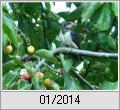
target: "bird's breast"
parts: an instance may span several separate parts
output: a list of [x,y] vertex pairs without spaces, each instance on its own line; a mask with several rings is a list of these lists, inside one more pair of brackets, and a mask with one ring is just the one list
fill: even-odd
[[72,43],[72,40],[71,35],[69,30],[68,33],[67,31],[64,35],[61,31],[60,38],[61,42],[64,42],[66,45],[68,42],[68,45],[71,41]]
[[60,40],[62,45],[65,46],[73,47],[74,48],[78,48],[76,44],[72,41],[71,31],[68,31],[63,34],[62,31],[61,31],[59,35]]

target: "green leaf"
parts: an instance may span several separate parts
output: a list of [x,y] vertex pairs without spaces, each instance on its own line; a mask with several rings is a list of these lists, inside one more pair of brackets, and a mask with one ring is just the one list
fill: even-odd
[[79,81],[69,76],[68,79],[67,77],[64,83],[64,89],[69,90],[80,90],[81,89],[80,84],[81,83],[77,82]]
[[17,85],[18,83],[17,82],[13,82],[10,86],[9,89],[12,90],[17,90]]
[[23,80],[19,80],[18,83],[18,88],[17,86],[18,90],[30,90],[30,89],[32,85],[27,82],[28,81]]
[[51,6],[49,2],[45,2],[45,6],[49,11],[51,8]]
[[15,82],[18,78],[18,71],[17,70],[13,71],[12,70],[10,71],[6,74],[3,76],[3,89],[9,89],[11,84]]
[[14,22],[5,15],[3,13],[2,17],[3,29],[6,34],[7,34],[8,38],[12,43],[14,46],[15,48],[17,45],[17,34],[15,28]]
[[33,85],[35,89],[35,90],[39,90],[40,89],[39,80],[39,79],[36,74],[34,74],[33,79]]
[[106,81],[104,83],[100,84],[100,90],[116,90],[118,87],[118,82],[112,83],[114,82],[110,82]]
[[17,65],[14,61],[15,60],[11,60],[3,64],[3,74],[4,74],[10,70],[13,70],[11,69],[15,68],[16,64]]
[[31,63],[25,63],[24,66],[25,68],[28,72],[29,73],[33,75],[34,75],[35,69],[34,71],[33,67]]
[[109,46],[113,49],[116,49],[116,43],[114,39],[112,37],[108,36],[108,38],[106,35],[106,41]]
[[81,17],[82,7],[79,7],[71,13],[70,14],[70,20],[73,21],[79,19]]
[[116,17],[117,15],[118,17],[118,4],[119,3],[116,2],[112,3],[112,9]]
[[70,12],[60,12],[57,14],[66,20],[69,21],[70,19]]
[[72,3],[70,2],[66,2],[66,7],[72,8],[71,7]]
[[113,81],[117,81],[118,79],[118,61],[112,61],[110,66],[112,73],[114,77],[112,79]]
[[19,36],[17,36],[17,54],[20,56],[24,55],[26,51],[26,46],[25,48],[26,44],[25,46],[23,39]]
[[51,89],[54,90],[60,90],[60,89],[59,85],[55,82],[53,82],[52,85]]
[[85,23],[88,19],[92,18],[91,17],[98,8],[100,5],[100,3],[94,2],[90,2],[92,3],[88,3],[84,4],[84,8],[81,15],[84,20]]
[[47,69],[48,73],[47,71],[47,76],[52,79],[56,80],[58,77],[58,75],[54,72],[51,70],[48,71],[48,70]]
[[20,56],[16,55],[14,57],[15,64],[20,65],[18,66],[24,67],[24,66],[21,60]]
[[[47,36],[49,37],[47,37],[50,44],[55,40],[56,36],[59,32],[61,27],[59,23],[57,22],[59,21],[55,21],[53,17],[51,18],[48,19],[48,24],[49,28],[48,26],[49,29],[47,31]],[[52,16],[52,15],[51,14],[51,16]],[[50,46],[51,48],[51,45]]]
[[3,35],[2,40],[2,44],[3,48],[5,48],[7,44],[7,35],[8,34],[4,33],[4,30],[2,33]]
[[70,58],[69,60],[65,60],[63,64],[65,71],[68,72],[71,68],[73,64],[73,62]]
[[43,58],[44,58],[49,61],[51,62],[55,62],[53,63],[58,62],[56,58],[54,57],[53,52],[45,49],[41,49],[37,51],[36,50],[35,55]]
[[104,4],[104,5],[101,11],[100,16],[99,15],[96,25],[95,23],[95,27],[101,31],[104,31],[109,29],[111,25],[112,21],[112,16],[111,9],[109,4]]

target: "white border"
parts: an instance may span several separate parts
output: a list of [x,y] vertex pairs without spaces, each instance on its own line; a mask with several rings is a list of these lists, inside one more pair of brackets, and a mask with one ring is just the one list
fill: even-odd
[[0,9],[1,13],[1,16],[2,14],[2,6],[3,2],[9,2],[7,3],[12,2],[17,2],[15,3],[19,2],[17,3],[21,2],[25,3],[29,2],[28,3],[32,2],[36,3],[36,2],[106,2],[104,3],[117,2],[118,4],[118,89],[116,90],[2,90],[2,73],[3,75],[2,70],[2,57],[3,59],[2,55],[2,15],[1,17],[1,58],[2,56],[1,61],[1,74],[2,72],[1,77],[1,83],[0,81],[1,85],[1,92],[85,92],[83,91],[88,92],[118,92],[119,90],[119,79],[120,81],[119,74],[119,28],[120,30],[119,25],[119,1],[113,1],[115,0],[109,1],[78,1],[80,0],[76,1],[58,1],[54,0],[52,1],[48,0],[48,1],[47,0],[43,1],[21,1],[19,0],[15,1],[17,0],[13,1],[8,0],[6,1],[1,1],[1,11]]

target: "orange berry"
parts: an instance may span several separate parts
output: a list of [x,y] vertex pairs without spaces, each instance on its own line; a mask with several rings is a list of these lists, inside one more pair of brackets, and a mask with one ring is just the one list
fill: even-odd
[[13,50],[13,47],[11,45],[7,45],[6,47],[6,51],[9,55]]
[[44,74],[41,72],[37,72],[37,76],[40,80],[41,79],[44,77]]

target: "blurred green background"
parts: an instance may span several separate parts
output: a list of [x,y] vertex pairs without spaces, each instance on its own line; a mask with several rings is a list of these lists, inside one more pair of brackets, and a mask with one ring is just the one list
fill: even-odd
[[[51,50],[60,47],[60,42],[57,36],[59,32],[62,27],[62,21],[72,21],[76,23],[76,26],[73,28],[78,35],[80,42],[81,49],[98,52],[118,53],[118,6],[117,2],[110,2],[105,3],[101,2],[89,2],[85,3],[75,2],[51,2],[29,3],[31,2],[25,3],[12,3],[2,2],[2,37],[3,59],[3,89],[9,89],[36,90],[47,89],[44,84],[45,79],[48,78],[52,80],[53,84],[49,89],[56,90],[87,90],[92,89],[80,78],[82,77],[98,90],[112,90],[117,89],[118,82],[118,61],[113,59],[102,59],[90,57],[83,57],[84,61],[82,62],[84,66],[80,69],[79,74],[75,73],[77,65],[81,63],[80,61],[75,61],[75,59],[69,55],[63,55],[63,60],[58,60],[58,62],[49,61],[47,58],[49,54],[48,50]],[[27,45],[19,33],[18,27],[28,40],[30,44],[34,46],[36,50],[41,50],[42,55],[46,54],[46,63],[47,65],[43,65],[40,69],[44,74],[44,78],[41,80],[35,77],[35,73],[31,70],[32,66],[34,69],[39,61],[33,61],[30,63],[22,62],[17,59],[16,62],[16,55],[23,56],[28,53],[26,52]],[[33,75],[31,83],[22,79],[18,80],[18,78],[20,75],[20,69],[25,68]],[[13,51],[10,55],[6,53],[5,49],[7,44],[11,44],[13,47]],[[46,66],[48,65],[57,70],[61,70],[61,68],[65,68],[63,74],[57,73]],[[56,56],[57,58],[62,56]]]

